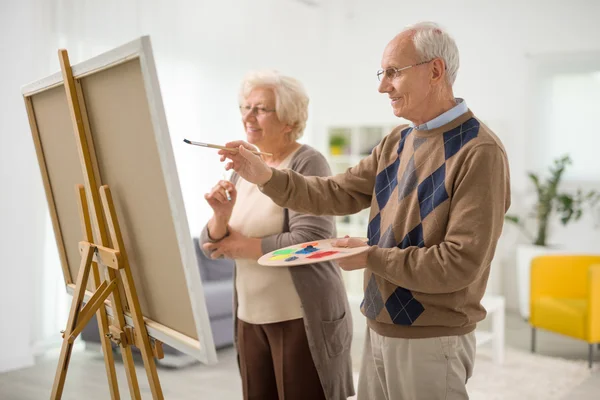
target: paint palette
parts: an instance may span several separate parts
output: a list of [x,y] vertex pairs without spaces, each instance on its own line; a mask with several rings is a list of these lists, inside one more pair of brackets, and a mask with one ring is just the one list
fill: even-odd
[[[332,243],[339,239],[329,239],[304,243],[290,246],[273,251],[262,256],[258,261],[259,265],[278,267],[288,267],[335,260],[362,253],[368,250],[371,246],[365,246],[349,248],[341,247],[333,247]],[[361,240],[367,243],[367,238],[358,238]]]

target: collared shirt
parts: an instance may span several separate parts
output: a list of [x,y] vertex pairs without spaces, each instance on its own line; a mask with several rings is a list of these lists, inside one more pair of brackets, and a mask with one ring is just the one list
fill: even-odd
[[459,117],[468,111],[467,103],[461,98],[456,98],[456,106],[447,111],[433,119],[427,122],[416,127],[415,128],[413,123],[412,125],[415,129],[423,131],[438,128],[446,124]]

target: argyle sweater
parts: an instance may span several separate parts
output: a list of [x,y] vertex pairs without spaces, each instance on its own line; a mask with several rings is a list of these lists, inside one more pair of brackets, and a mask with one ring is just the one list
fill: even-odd
[[273,177],[260,189],[279,205],[305,213],[336,215],[352,214],[371,206],[368,229],[369,248],[364,276],[364,298],[360,309],[368,319],[368,325],[381,336],[415,338],[468,334],[487,313],[481,304],[497,242],[503,227],[504,216],[510,205],[510,181],[507,157],[501,141],[469,111],[453,121],[433,130],[422,131],[406,126],[399,126],[383,139],[370,155],[344,173],[329,178],[315,177],[306,178],[290,170],[273,170]]

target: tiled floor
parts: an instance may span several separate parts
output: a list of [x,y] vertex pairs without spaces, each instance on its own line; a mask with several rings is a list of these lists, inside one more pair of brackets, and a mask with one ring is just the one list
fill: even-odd
[[[234,350],[230,348],[219,351],[219,364],[212,367],[197,365],[182,369],[174,369],[160,368],[159,375],[165,398],[181,400],[192,399],[209,399],[226,400],[241,399],[241,392]],[[72,356],[63,399],[68,400],[94,399],[102,400],[110,398],[108,391],[102,355],[87,351],[79,351]],[[56,357],[50,357],[39,362],[33,367],[0,375],[0,400],[35,400],[49,398],[56,365]],[[587,347],[585,343],[544,332],[538,332],[538,352],[545,355],[587,360]],[[530,342],[530,330],[528,325],[516,315],[508,314],[506,321],[507,326],[506,335],[507,345],[528,351]],[[600,398],[600,370],[596,370],[593,374],[564,399],[591,400]],[[129,398],[126,378],[120,362],[117,366],[120,389],[122,398]],[[151,398],[144,370],[140,367],[137,371],[143,398]],[[353,346],[353,355],[355,367],[359,365],[362,348],[362,338],[356,334]],[[600,363],[600,351],[595,350],[595,361]]]

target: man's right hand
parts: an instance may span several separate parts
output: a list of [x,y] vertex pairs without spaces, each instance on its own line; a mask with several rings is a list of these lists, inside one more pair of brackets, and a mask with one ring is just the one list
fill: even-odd
[[226,143],[226,147],[233,148],[237,148],[238,152],[232,152],[224,150],[219,150],[222,162],[227,159],[231,160],[225,166],[226,170],[234,169],[239,175],[247,181],[258,185],[262,185],[268,182],[272,176],[272,169],[263,161],[261,157],[252,153],[251,151],[256,151],[255,147],[243,141],[235,141]]

